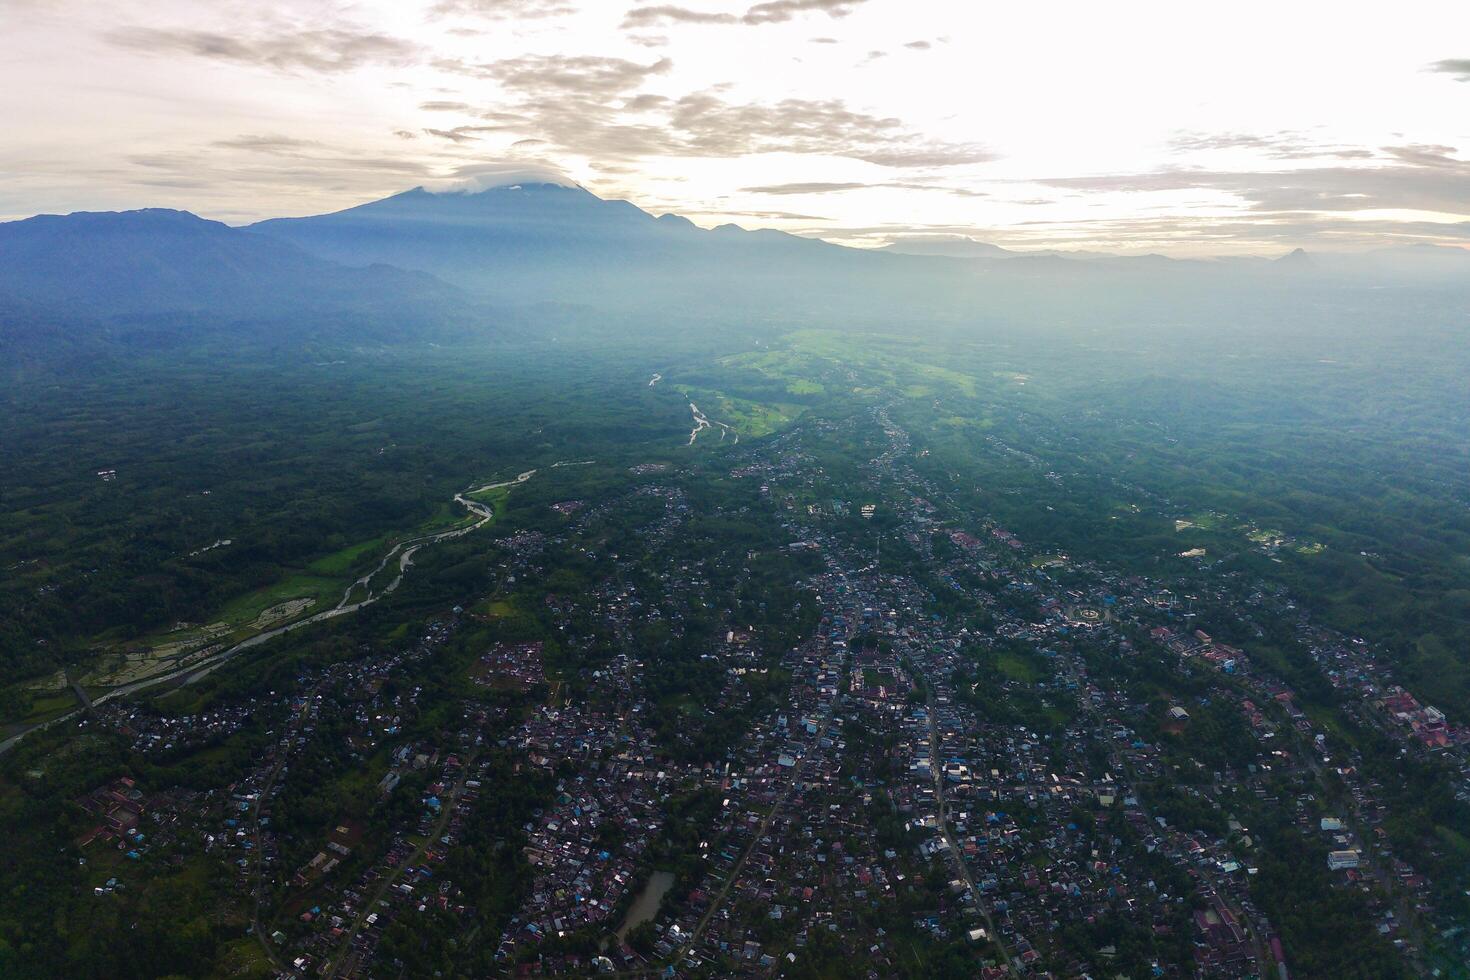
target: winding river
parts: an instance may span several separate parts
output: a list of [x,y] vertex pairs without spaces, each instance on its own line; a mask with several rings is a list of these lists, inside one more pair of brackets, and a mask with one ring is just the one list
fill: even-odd
[[[494,516],[493,508],[468,498],[473,494],[513,486],[530,480],[538,471],[534,469],[520,473],[512,480],[490,484],[456,494],[453,500],[477,519],[473,523],[402,541],[392,547],[373,570],[349,585],[335,607],[256,634],[200,661],[111,689],[93,700],[93,705],[100,705],[114,699],[182,678],[180,684],[192,684],[239,654],[279,636],[312,624],[357,612],[397,589],[418,550],[428,545],[463,536],[485,526]],[[79,707],[61,716],[23,729],[0,743],[0,756],[10,750],[30,733],[72,720],[85,711]],[[378,592],[371,591],[370,582],[397,557],[396,576]],[[367,594],[354,601],[351,596],[359,588]],[[583,465],[586,461],[556,463],[552,465]]]
[[735,434],[731,445],[738,444],[739,433],[725,423],[708,419],[695,404],[691,401],[689,405],[693,418],[694,426],[690,433],[688,444],[692,446],[695,442],[698,435],[701,431],[715,427],[719,427],[721,442],[728,434]]

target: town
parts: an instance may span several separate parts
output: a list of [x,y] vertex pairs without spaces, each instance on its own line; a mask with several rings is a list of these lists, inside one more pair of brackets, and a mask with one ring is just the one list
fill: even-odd
[[[1357,953],[1427,974],[1431,949],[1470,956],[1470,942],[1437,908],[1433,877],[1394,845],[1384,772],[1325,705],[1252,651],[1254,641],[1284,633],[1308,653],[1320,691],[1346,693],[1341,710],[1400,765],[1432,764],[1458,775],[1452,791],[1470,798],[1470,734],[1401,687],[1367,642],[1314,623],[1281,589],[1198,563],[1166,581],[1097,561],[1036,552],[1017,534],[960,504],[885,406],[835,421],[817,420],[695,466],[633,465],[625,488],[546,505],[547,523],[489,538],[491,593],[470,595],[400,639],[300,660],[190,706],[186,688],[153,701],[111,700],[75,723],[76,731],[105,733],[152,767],[154,781],[117,773],[73,801],[81,819],[73,843],[101,904],[186,867],[225,877],[242,914],[240,956],[281,977],[358,977],[464,971],[510,976],[793,976],[839,962],[847,975],[1291,977],[1299,972],[1294,903],[1333,894],[1338,924],[1353,923]],[[183,787],[160,781],[180,759],[214,758]],[[710,550],[700,543],[717,521],[740,527],[739,545]],[[831,472],[833,443],[861,450],[850,471]]]

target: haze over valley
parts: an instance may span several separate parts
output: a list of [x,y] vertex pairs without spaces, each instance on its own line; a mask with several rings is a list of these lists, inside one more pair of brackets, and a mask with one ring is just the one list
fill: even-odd
[[1367,22],[1321,8],[1000,10],[868,0],[598,6],[564,0],[222,4],[19,2],[0,12],[12,44],[0,92],[0,603],[0,977],[1470,977],[1470,166],[1463,124],[1470,63],[1444,46],[1470,26],[1458,4],[1416,2]]

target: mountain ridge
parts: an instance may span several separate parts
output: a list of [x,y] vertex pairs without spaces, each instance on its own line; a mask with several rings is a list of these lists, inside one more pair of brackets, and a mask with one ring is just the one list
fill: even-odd
[[529,182],[442,192],[419,187],[327,214],[272,219],[235,227],[181,210],[161,208],[38,216],[0,224],[0,313],[9,339],[45,320],[89,325],[160,319],[195,332],[256,331],[292,341],[321,332],[391,341],[422,337],[444,329],[484,330],[494,311],[570,308],[611,313],[908,322],[927,318],[1030,317],[1045,309],[1063,315],[1102,304],[1120,308],[1143,300],[1176,305],[1247,288],[1366,288],[1395,283],[1464,290],[1470,282],[1470,250],[1408,246],[1351,254],[1293,251],[1277,258],[1245,257],[1202,260],[1045,250],[1013,251],[960,236],[930,236],[926,244],[859,249],[770,229],[748,230],[730,222],[708,230],[673,212],[656,216],[627,201],[606,200],[576,185]]

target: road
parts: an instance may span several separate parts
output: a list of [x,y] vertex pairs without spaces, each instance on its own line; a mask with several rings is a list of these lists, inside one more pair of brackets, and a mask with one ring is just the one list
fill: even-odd
[[[1372,825],[1364,816],[1356,798],[1349,792],[1344,795],[1348,828],[1358,842],[1362,857],[1361,870],[1371,873],[1388,894],[1395,907],[1395,916],[1410,942],[1422,952],[1429,948],[1429,939],[1433,934],[1433,927],[1425,923],[1412,896],[1406,893],[1393,871],[1392,864],[1377,852],[1373,835],[1365,831]],[[1298,756],[1305,762],[1326,799],[1333,785],[1328,779],[1317,749],[1308,743],[1301,733],[1292,728],[1291,732]],[[1420,968],[1421,975],[1426,971]]]
[[995,925],[988,906],[984,903],[968,866],[950,829],[944,792],[944,777],[940,754],[941,742],[934,711],[932,686],[926,685],[927,690],[926,711],[930,736],[930,758],[935,787],[939,829],[945,840],[949,854],[956,864],[973,902],[985,921],[987,932],[1000,951],[1005,962],[1014,965],[1010,952]]
[[436,844],[445,831],[468,781],[478,754],[478,749],[466,758],[460,776],[443,804],[440,815],[430,832],[414,851],[390,871],[382,880],[370,898],[362,903],[349,930],[343,937],[336,955],[321,971],[321,975],[329,980],[337,976],[345,959],[352,953],[352,943],[374,908],[378,907],[389,890],[406,869],[420,864],[430,844]]
[[[1099,715],[1085,694],[1087,687],[1074,659],[1069,657],[1064,661],[1068,676],[1076,690],[1079,708],[1089,718],[1091,731],[1104,733],[1109,745],[1110,765],[1125,776],[1128,785],[1133,788],[1139,810],[1150,825],[1157,825],[1155,818],[1144,801],[1143,794],[1137,791],[1141,784],[1127,761],[1118,739],[1114,737],[1112,729]],[[1239,922],[1243,923],[1250,938],[1257,976],[1262,977],[1275,975],[1275,959],[1251,915],[1234,903],[1228,901],[1215,876],[1208,866],[1196,864],[1195,868],[1209,887],[1230,909]]]
[[[792,769],[791,776],[786,786],[762,818],[753,832],[750,842],[732,867],[723,884],[694,928],[684,940],[669,956],[668,963],[675,964],[695,945],[727,897],[753,852],[766,834],[771,822],[787,801],[796,787],[800,785],[802,774],[813,751],[807,751]],[[826,736],[837,705],[842,699],[840,692],[828,706],[816,733],[809,742],[814,750]],[[651,975],[662,971],[652,966],[645,970],[624,971],[621,975]],[[839,692],[846,688],[845,679],[837,685]]]
[[284,736],[275,743],[274,757],[267,779],[263,782],[251,811],[254,862],[252,876],[252,893],[253,899],[252,930],[272,965],[283,972],[286,968],[265,933],[260,919],[264,884],[264,852],[261,836],[261,811],[284,770],[289,756],[289,746],[311,713],[311,707],[324,684],[318,683],[306,697],[302,707],[291,721]]

